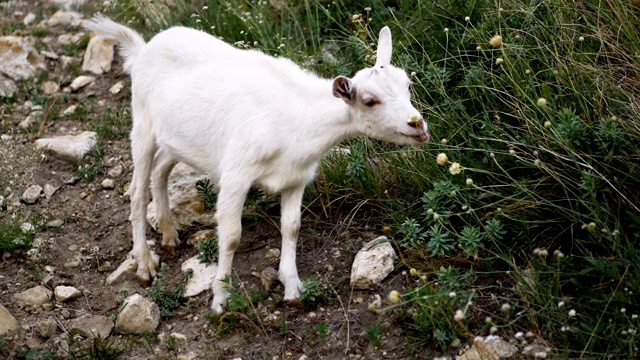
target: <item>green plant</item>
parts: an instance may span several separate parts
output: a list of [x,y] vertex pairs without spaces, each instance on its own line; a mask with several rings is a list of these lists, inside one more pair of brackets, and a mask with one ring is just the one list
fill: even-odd
[[77,341],[75,335],[71,333],[69,337],[70,342],[69,347],[69,354],[70,358],[78,360],[114,360],[120,358],[130,350],[131,346],[130,342],[126,341],[123,343],[114,337],[111,337],[104,339],[99,335],[90,340],[88,346],[82,343]]
[[218,244],[217,233],[215,233],[210,237],[201,241],[198,245],[199,252],[198,259],[201,263],[205,263],[210,264],[216,261],[218,257]]
[[302,280],[302,291],[299,300],[302,305],[309,307],[313,307],[317,306],[322,303],[328,299],[327,291],[323,287],[319,280],[315,277],[311,277]]
[[182,273],[171,289],[166,282],[166,275],[170,268],[163,262],[155,279],[151,286],[145,291],[146,295],[154,301],[158,306],[160,310],[160,314],[162,318],[167,318],[172,315],[172,311],[180,306],[184,301],[183,296],[186,290],[186,284],[193,274],[191,270]]
[[369,342],[374,348],[378,348],[382,346],[382,335],[384,331],[384,328],[378,325],[370,325],[368,326],[364,326],[363,328],[365,332],[365,334]]
[[196,188],[197,192],[201,198],[206,211],[214,211],[216,202],[217,196],[213,190],[213,187],[209,179],[205,178],[196,182]]

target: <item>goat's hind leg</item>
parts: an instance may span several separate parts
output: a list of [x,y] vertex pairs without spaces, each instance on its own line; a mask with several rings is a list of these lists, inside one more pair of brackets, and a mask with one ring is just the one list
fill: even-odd
[[131,253],[137,264],[137,270],[136,275],[141,285],[148,286],[156,274],[157,257],[152,256],[146,240],[146,229],[147,223],[146,216],[149,200],[149,187],[150,177],[153,165],[153,160],[156,149],[155,138],[152,131],[150,120],[145,112],[134,104],[133,108],[134,124],[131,135],[132,143],[132,155],[134,167],[131,189],[135,189],[131,195],[131,214],[130,218],[132,223],[133,247]]
[[173,256],[176,248],[180,242],[178,234],[171,215],[169,200],[167,189],[169,175],[177,162],[167,151],[161,148],[156,152],[152,177],[152,188],[153,198],[156,205],[156,212],[157,226],[163,237],[162,242],[162,246],[165,251]]

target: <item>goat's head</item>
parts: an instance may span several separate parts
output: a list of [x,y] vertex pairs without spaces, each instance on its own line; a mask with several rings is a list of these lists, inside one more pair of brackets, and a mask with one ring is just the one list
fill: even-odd
[[374,67],[361,70],[351,79],[340,75],[335,79],[333,85],[333,95],[342,99],[351,107],[352,119],[357,122],[365,134],[374,138],[395,143],[414,145],[429,140],[427,125],[420,114],[411,103],[409,86],[411,82],[404,70],[395,67],[390,64],[392,48],[391,32],[387,26],[380,31],[376,63]]

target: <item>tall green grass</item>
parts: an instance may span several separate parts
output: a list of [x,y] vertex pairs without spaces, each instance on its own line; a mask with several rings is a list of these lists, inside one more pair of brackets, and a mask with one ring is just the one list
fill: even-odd
[[[640,10],[632,2],[619,0],[570,2],[509,0],[443,1],[398,0],[393,2],[321,1],[283,2],[279,9],[264,1],[210,2],[187,6],[183,3],[153,2],[164,9],[155,12],[121,2],[113,11],[119,18],[150,34],[177,23],[205,30],[241,48],[257,48],[275,56],[286,56],[324,76],[349,75],[374,61],[376,32],[384,23],[391,26],[394,39],[394,62],[411,73],[415,101],[427,117],[434,142],[417,148],[404,148],[368,139],[354,139],[323,161],[318,181],[308,190],[306,204],[317,216],[362,218],[391,226],[407,267],[412,269],[400,302],[391,306],[414,349],[427,345],[441,353],[458,340],[494,332],[509,339],[519,332],[532,334],[517,341],[548,343],[552,356],[637,358],[640,277],[640,251],[636,248],[640,233],[640,149],[640,128],[638,82],[640,74],[640,41],[637,35]],[[332,58],[322,54],[332,48]]]

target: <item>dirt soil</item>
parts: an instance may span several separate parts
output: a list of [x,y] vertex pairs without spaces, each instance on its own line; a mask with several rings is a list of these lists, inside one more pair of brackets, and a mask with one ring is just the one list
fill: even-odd
[[[106,285],[105,279],[126,257],[131,247],[131,226],[128,220],[129,204],[121,194],[131,180],[130,146],[126,135],[100,143],[105,152],[99,173],[91,180],[72,181],[78,165],[42,154],[34,149],[34,139],[93,130],[90,119],[101,119],[104,112],[130,103],[130,79],[122,70],[122,60],[117,55],[111,71],[98,77],[93,85],[73,93],[58,92],[49,110],[59,115],[40,124],[37,130],[25,132],[16,125],[30,113],[23,105],[41,85],[37,77],[22,83],[12,106],[4,113],[2,133],[12,137],[0,143],[0,184],[8,203],[14,203],[0,212],[16,213],[17,218],[36,224],[58,219],[65,223],[59,228],[44,228],[37,230],[36,241],[44,243],[38,255],[5,254],[0,262],[0,301],[19,321],[18,333],[5,337],[1,354],[13,359],[28,347],[37,359],[47,348],[57,352],[60,340],[67,340],[66,326],[70,320],[86,314],[103,314],[115,320],[123,293],[145,292],[134,280],[115,286]],[[120,345],[131,339],[134,343],[121,359],[172,359],[192,353],[199,359],[303,359],[305,354],[308,359],[399,359],[408,357],[403,335],[390,314],[374,314],[366,309],[378,294],[384,300],[391,289],[400,289],[407,278],[399,268],[375,291],[353,291],[349,285],[352,258],[365,242],[379,235],[374,228],[340,227],[339,220],[321,220],[306,213],[297,249],[300,278],[317,276],[325,287],[328,299],[315,308],[291,308],[282,303],[283,287],[279,285],[273,288],[264,299],[251,305],[242,315],[237,315],[228,332],[217,333],[205,316],[210,312],[211,290],[183,304],[169,318],[163,318],[155,334],[134,338],[116,334],[109,336]],[[262,282],[251,273],[275,265],[264,256],[269,249],[281,247],[277,216],[244,219],[242,243],[234,260],[233,282],[241,289],[251,295],[263,291]],[[48,274],[54,278],[48,285],[68,284],[83,290],[83,297],[64,303],[56,303],[53,309],[31,311],[16,307],[12,295],[40,284]],[[156,242],[155,249],[170,269],[164,278],[170,286],[180,275],[180,264],[198,253],[198,249],[184,243],[185,238],[197,229],[188,229],[181,234],[183,243],[173,258],[160,249],[161,236],[149,227],[146,237]],[[42,10],[42,19],[50,18],[54,9],[43,3],[24,2],[1,8],[3,21],[20,22],[29,11]],[[50,199],[41,198],[35,205],[16,202],[26,187],[49,184],[59,188]],[[48,59],[49,77],[65,88],[78,75],[57,60]],[[61,34],[80,30],[54,26],[46,36],[35,38],[41,50],[57,51],[54,39]],[[125,170],[116,181],[115,189],[103,190],[100,184],[107,176],[107,171],[119,163]],[[58,322],[56,335],[47,339],[37,334],[37,325],[48,318]],[[78,119],[60,114],[71,104],[81,105],[90,112]],[[365,331],[367,326],[378,326],[383,330],[379,337],[381,345],[375,349]],[[125,89],[114,96],[107,90],[120,79],[125,82]],[[186,335],[186,341],[168,341],[167,336],[174,332]],[[17,31],[13,35],[27,36],[35,25]],[[80,64],[84,49],[73,56]],[[74,264],[74,259],[80,252],[83,261]],[[80,343],[90,347],[90,340],[80,339]],[[3,216],[1,221],[7,221],[11,216]]]

